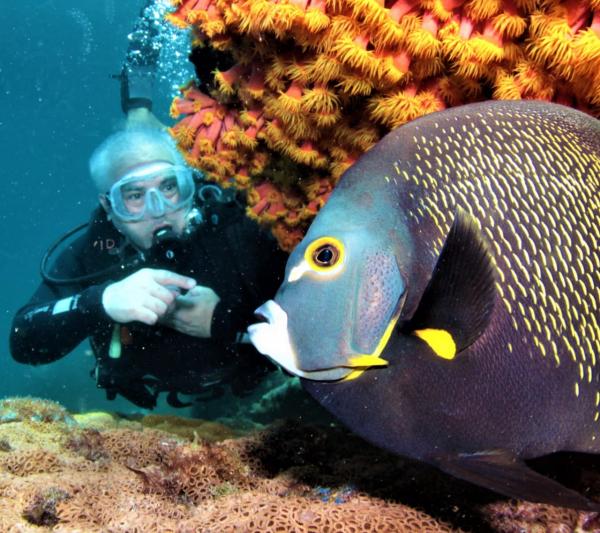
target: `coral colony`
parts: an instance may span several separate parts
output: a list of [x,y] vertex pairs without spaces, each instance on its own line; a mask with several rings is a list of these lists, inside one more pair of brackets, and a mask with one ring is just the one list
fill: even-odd
[[[598,514],[514,501],[491,501],[481,490],[396,456],[375,449],[340,428],[323,428],[291,422],[272,425],[269,429],[237,439],[228,427],[194,420],[196,436],[181,436],[191,427],[188,420],[153,415],[152,419],[126,420],[105,413],[69,414],[59,404],[35,398],[12,398],[0,403],[0,532],[40,531],[101,533],[150,532],[162,533],[305,532],[401,532],[435,533],[469,531],[599,531]],[[590,485],[599,480],[591,472]]]
[[453,106],[486,99],[542,99],[566,104],[600,117],[600,0],[558,2],[550,0],[400,0],[396,1],[358,0],[272,1],[264,0],[178,0],[168,19],[180,27],[193,27],[193,47],[210,47],[231,55],[235,64],[228,70],[215,72],[211,96],[204,94],[192,83],[183,88],[170,109],[174,118],[183,117],[171,130],[190,163],[221,184],[246,190],[250,216],[270,225],[283,248],[290,250],[298,242],[311,219],[327,199],[338,178],[355,160],[391,129],[419,116]]
[[[333,487],[324,487],[311,480],[319,469],[312,462],[322,450],[310,442],[316,435],[289,428],[278,435],[276,431],[250,437],[215,441],[223,438],[226,428],[212,422],[203,437],[189,441],[169,431],[178,429],[177,417],[166,417],[161,425],[170,432],[145,427],[145,418],[141,423],[121,420],[102,413],[75,415],[77,422],[58,404],[34,398],[17,398],[0,401],[0,495],[0,531],[113,532],[141,532],[174,533],[259,531],[265,533],[281,531],[394,531],[451,532],[450,526],[422,512],[371,496],[336,481],[348,467],[341,464],[327,467]],[[286,451],[287,465],[271,450]],[[150,426],[156,426],[159,416],[154,416]]]

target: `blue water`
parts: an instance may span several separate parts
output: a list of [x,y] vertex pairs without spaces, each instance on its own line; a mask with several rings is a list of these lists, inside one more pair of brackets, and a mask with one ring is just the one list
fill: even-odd
[[[48,245],[67,230],[87,219],[96,202],[96,196],[88,177],[87,164],[90,153],[103,139],[118,127],[123,118],[120,107],[118,82],[109,77],[120,71],[128,43],[127,38],[140,11],[143,0],[25,0],[21,2],[2,2],[0,14],[0,153],[3,185],[0,189],[0,254],[1,304],[0,329],[2,336],[0,376],[0,397],[12,395],[33,395],[58,400],[71,410],[110,409],[130,410],[132,406],[124,401],[108,402],[89,374],[94,364],[86,342],[61,361],[40,368],[14,363],[8,351],[8,334],[13,313],[28,300],[40,281],[39,262]],[[155,112],[161,120],[169,124],[168,110],[174,91],[173,86],[186,81],[193,74],[190,66],[187,73],[181,71],[181,63],[187,64],[187,51],[179,46],[163,53],[155,97]],[[180,34],[185,46],[188,42],[186,36]]]

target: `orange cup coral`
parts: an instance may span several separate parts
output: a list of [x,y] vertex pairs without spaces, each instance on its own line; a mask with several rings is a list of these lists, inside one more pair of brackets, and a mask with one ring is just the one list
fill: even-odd
[[[231,55],[235,64],[231,69],[215,72],[210,98],[192,85],[185,86],[171,108],[174,117],[184,117],[171,129],[189,163],[203,170],[214,181],[248,190],[249,214],[272,227],[285,249],[293,247],[325,198],[316,198],[307,185],[326,180],[330,190],[347,167],[391,129],[419,116],[449,107],[483,99],[542,99],[568,104],[600,117],[600,1],[454,0],[179,0],[168,18],[177,25],[193,27],[193,46],[208,46]],[[293,208],[280,200],[273,201],[274,189],[281,195],[300,197]],[[271,172],[284,167],[289,173]]]

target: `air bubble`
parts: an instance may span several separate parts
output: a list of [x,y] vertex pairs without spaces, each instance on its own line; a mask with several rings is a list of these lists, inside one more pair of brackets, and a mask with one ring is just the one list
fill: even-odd
[[93,26],[90,20],[84,12],[76,8],[74,8],[68,11],[69,16],[74,20],[81,30],[82,34],[82,42],[80,51],[78,55],[78,61],[80,64],[85,62],[90,55],[94,46],[93,31]]

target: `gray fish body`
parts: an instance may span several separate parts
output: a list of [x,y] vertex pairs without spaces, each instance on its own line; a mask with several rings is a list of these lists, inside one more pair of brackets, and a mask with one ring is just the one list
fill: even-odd
[[[464,449],[466,445],[474,450],[506,445],[528,458],[560,449],[600,451],[599,384],[600,263],[598,245],[600,238],[600,129],[598,121],[571,109],[534,102],[494,102],[454,109],[426,117],[391,133],[350,170],[340,184],[338,201],[348,209],[348,190],[353,190],[354,203],[396,215],[391,233],[412,239],[402,260],[408,288],[401,320],[411,318],[427,285],[457,208],[470,212],[480,223],[502,273],[497,282],[498,291],[490,326],[474,344],[454,361],[426,357],[418,371],[413,368],[416,362],[393,356],[396,349],[392,342],[385,348],[398,379],[409,371],[420,376],[397,388],[399,395],[409,387],[423,417],[433,415],[426,404],[440,405],[438,425],[447,427],[450,441],[457,440],[453,426],[462,419],[465,442],[452,444]],[[370,193],[375,181],[386,182],[382,192]],[[497,437],[499,420],[502,436]],[[442,436],[436,429],[436,440]]]
[[[453,474],[510,495],[586,508],[585,501],[527,469],[518,461],[562,450],[600,452],[600,121],[564,106],[529,101],[507,102],[494,101],[455,108],[418,119],[390,133],[348,171],[288,262],[287,279],[274,301],[286,313],[290,352],[288,368],[304,377],[307,390],[358,434],[387,449],[432,463]],[[322,271],[289,276],[301,261],[310,263],[311,243],[329,238],[343,251],[343,269],[326,281]],[[371,353],[390,364],[381,369],[354,355]],[[278,361],[277,351],[261,350]],[[323,340],[331,331],[334,341]]]

